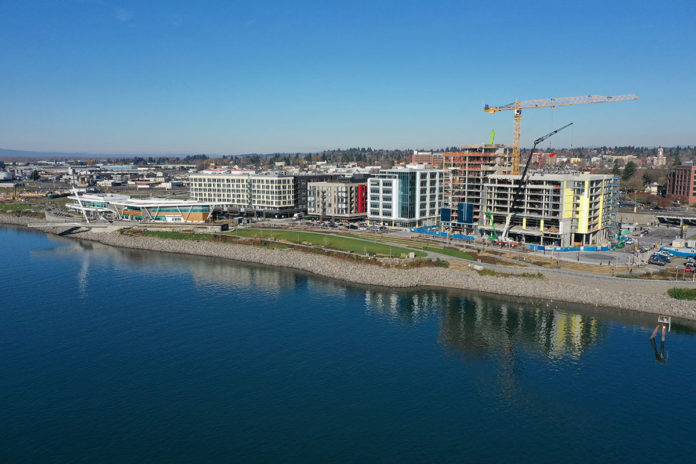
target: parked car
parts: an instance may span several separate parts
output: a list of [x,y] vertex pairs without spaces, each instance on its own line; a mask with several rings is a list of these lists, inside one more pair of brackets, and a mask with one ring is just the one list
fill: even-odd
[[648,260],[648,263],[661,266],[665,266],[668,262],[661,256],[656,254],[652,254]]
[[664,259],[669,263],[671,263],[671,257],[668,252],[663,251],[659,251],[655,253],[655,254],[662,257]]
[[694,272],[694,270],[696,267],[696,265],[695,265],[691,263],[686,263],[685,266],[684,271],[687,272]]

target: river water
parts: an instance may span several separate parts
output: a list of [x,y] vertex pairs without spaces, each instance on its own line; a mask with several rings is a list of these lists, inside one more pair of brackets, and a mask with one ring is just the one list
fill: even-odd
[[655,316],[563,305],[558,307],[442,290],[397,291],[356,287],[298,273],[213,259],[120,249],[14,229],[0,229],[0,462],[340,462],[673,462],[694,462],[696,337],[689,323],[674,324],[662,351],[648,342]]

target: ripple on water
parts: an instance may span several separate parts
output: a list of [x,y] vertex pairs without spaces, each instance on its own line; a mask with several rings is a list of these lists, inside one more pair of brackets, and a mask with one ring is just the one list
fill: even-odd
[[222,461],[234,455],[239,462],[300,461],[458,461],[524,461],[559,462],[672,460],[683,463],[691,458],[689,446],[696,404],[691,393],[696,362],[693,333],[686,326],[667,335],[667,363],[658,362],[647,339],[652,319],[566,307],[537,307],[461,292],[364,289],[289,271],[220,260],[119,249],[0,229],[0,253],[13,265],[0,267],[0,285],[8,296],[0,308],[0,388],[3,402],[0,419],[5,426],[1,462],[36,461]]

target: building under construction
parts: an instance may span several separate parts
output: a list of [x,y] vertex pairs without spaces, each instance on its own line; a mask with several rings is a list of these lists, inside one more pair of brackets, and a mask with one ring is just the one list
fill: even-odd
[[[515,213],[510,221],[509,238],[515,241],[544,245],[554,245],[563,247],[601,245],[608,243],[611,238],[612,228],[616,223],[616,201],[618,190],[615,176],[609,175],[599,175],[576,173],[551,173],[537,172],[528,176],[523,188]],[[486,213],[479,216],[479,233],[495,237],[503,230],[507,217],[511,212],[514,193],[520,181],[520,175],[492,174],[485,179],[481,193],[481,209]]]
[[442,223],[452,229],[469,230],[479,221],[481,214],[482,189],[487,177],[494,174],[502,174],[509,171],[510,151],[506,146],[497,144],[463,146],[460,152],[443,152],[444,161],[443,165],[446,170],[444,192],[444,205],[441,217]]

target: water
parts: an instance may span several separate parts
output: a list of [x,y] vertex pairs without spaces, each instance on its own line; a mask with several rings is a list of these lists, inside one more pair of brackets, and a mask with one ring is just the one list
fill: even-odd
[[554,308],[446,291],[396,291],[358,288],[293,272],[210,259],[125,250],[0,227],[0,462],[461,462],[648,462],[686,462],[694,460],[696,337],[687,323],[673,328],[667,339],[664,361],[658,361],[648,339],[656,318],[651,316],[569,307]]

